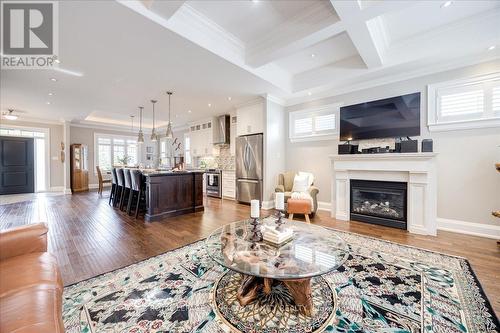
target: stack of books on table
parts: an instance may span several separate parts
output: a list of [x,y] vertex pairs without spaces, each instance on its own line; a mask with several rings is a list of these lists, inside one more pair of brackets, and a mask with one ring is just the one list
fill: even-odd
[[289,240],[293,237],[293,230],[290,228],[284,228],[280,231],[276,230],[274,226],[272,227],[266,226],[264,230],[263,231],[263,240],[274,244],[281,244]]

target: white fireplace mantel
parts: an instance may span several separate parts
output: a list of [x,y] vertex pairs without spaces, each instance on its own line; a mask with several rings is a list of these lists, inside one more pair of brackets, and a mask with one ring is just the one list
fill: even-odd
[[437,226],[436,222],[437,208],[437,179],[435,162],[437,153],[388,153],[386,154],[369,154],[335,155],[330,156],[332,167],[332,218],[349,221],[350,217],[350,179],[407,182],[407,228],[409,232],[428,235],[436,235]]

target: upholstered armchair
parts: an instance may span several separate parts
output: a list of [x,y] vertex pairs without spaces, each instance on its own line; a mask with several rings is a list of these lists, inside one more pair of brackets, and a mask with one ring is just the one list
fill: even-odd
[[[287,171],[278,175],[278,184],[275,189],[275,192],[284,192],[285,196],[285,203],[291,197],[294,179],[296,172],[292,171]],[[317,202],[317,194],[319,193],[319,189],[313,185],[309,187],[308,191],[313,199],[312,216],[316,213],[318,205]]]

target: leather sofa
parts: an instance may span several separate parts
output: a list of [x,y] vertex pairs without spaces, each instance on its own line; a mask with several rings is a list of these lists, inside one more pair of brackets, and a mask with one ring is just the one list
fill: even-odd
[[[275,188],[275,192],[284,192],[285,202],[291,197],[294,179],[296,172],[292,171],[287,171],[278,175],[278,184]],[[319,193],[319,189],[313,185],[309,187],[308,191],[311,196],[313,200],[313,205],[311,215],[314,216],[316,212],[318,207],[317,198],[317,194]]]
[[23,226],[0,232],[0,332],[5,333],[11,332],[20,333],[60,333],[64,332],[62,317],[62,298],[63,286],[61,276],[55,258],[47,252],[47,235],[48,229],[44,223]]

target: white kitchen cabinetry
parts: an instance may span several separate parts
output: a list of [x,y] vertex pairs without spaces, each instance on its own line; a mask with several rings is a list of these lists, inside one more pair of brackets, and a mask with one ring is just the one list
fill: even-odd
[[212,120],[208,120],[208,121],[192,123],[190,127],[189,135],[191,139],[191,148],[192,156],[197,157],[208,156],[213,155],[213,135]]
[[229,171],[223,170],[222,173],[222,195],[224,198],[235,199],[236,195],[235,190],[236,192],[236,182],[235,171]]
[[235,156],[236,144],[236,139],[237,133],[236,135],[237,129],[237,116],[233,115],[232,117],[231,115],[230,126],[230,154],[233,156]]
[[237,109],[237,136],[252,134],[260,133],[264,133],[264,108],[265,104],[263,102],[259,102],[259,103],[252,105],[242,107]]

